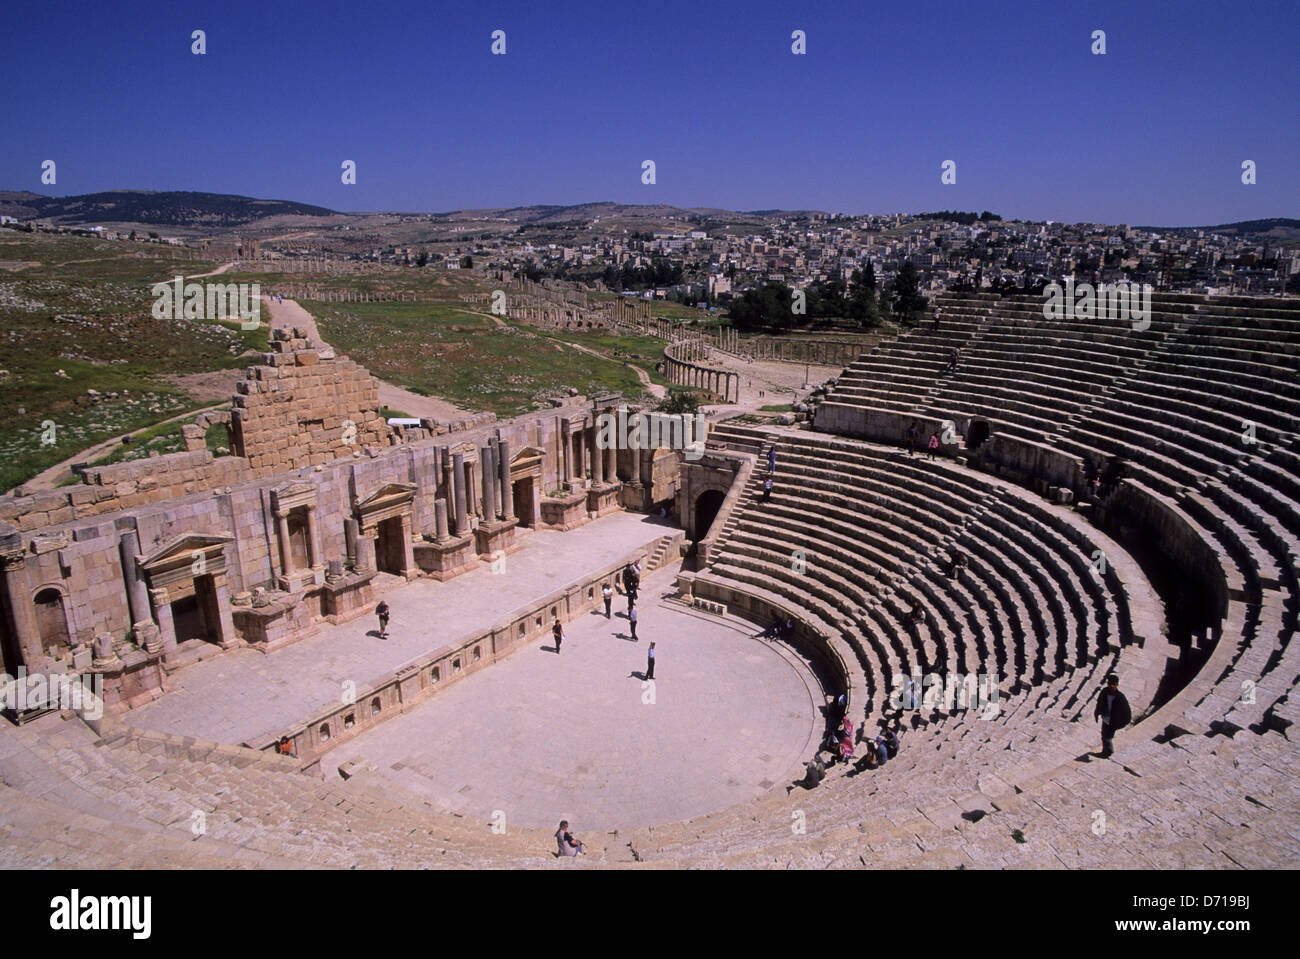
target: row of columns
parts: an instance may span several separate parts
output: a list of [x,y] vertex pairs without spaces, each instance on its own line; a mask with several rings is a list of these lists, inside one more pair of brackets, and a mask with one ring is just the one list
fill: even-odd
[[502,439],[493,438],[479,449],[482,487],[482,516],[485,521],[503,520],[507,522],[514,519],[512,487],[510,478],[509,443]]
[[[511,444],[495,437],[479,449],[482,496],[478,504],[470,493],[470,466],[462,453],[440,452],[444,497],[435,501],[435,529],[438,540],[449,539],[453,520],[456,536],[468,534],[470,508],[480,506],[479,515],[485,520],[513,521],[515,515],[510,466]],[[121,530],[118,547],[129,616],[135,631],[147,650],[168,652],[178,645],[171,609],[172,596],[166,587],[150,587],[140,561],[140,541],[137,529]],[[7,631],[18,647],[5,651],[6,661],[15,656],[29,666],[44,662],[45,657],[27,575],[28,552],[20,547],[0,551],[0,576],[6,598]],[[357,519],[349,517],[343,521],[347,556],[360,571],[376,567],[376,540],[363,534]],[[220,638],[226,642],[236,638],[224,571],[211,573]],[[615,473],[614,450],[599,450],[595,426],[588,428],[578,450],[590,449],[590,467],[597,484]],[[289,531],[291,507],[274,511],[282,576],[296,572]],[[326,565],[315,505],[305,505],[308,561],[313,570]],[[411,516],[402,516],[402,533],[408,569],[413,568]],[[566,442],[564,461],[573,479],[585,465],[572,462],[572,444]]]
[[679,361],[669,357],[667,364],[667,375],[670,381],[676,385],[684,385],[707,390],[723,398],[723,402],[734,403],[739,401],[739,374],[730,371],[714,370]]

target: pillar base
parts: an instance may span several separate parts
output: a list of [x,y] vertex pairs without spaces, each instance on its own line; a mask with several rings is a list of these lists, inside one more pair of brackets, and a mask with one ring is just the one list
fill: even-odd
[[510,551],[514,545],[514,538],[515,530],[518,525],[518,519],[508,521],[496,520],[483,522],[476,528],[474,536],[478,555],[490,557],[499,553],[505,553]]
[[619,510],[620,506],[619,495],[622,483],[617,481],[611,483],[594,485],[587,491],[587,510],[590,518],[597,518]]
[[458,537],[449,537],[443,541],[417,543],[413,547],[414,558],[419,569],[438,581],[445,581],[461,574],[474,567],[476,563],[475,539],[473,535],[468,534]]
[[157,625],[150,620],[133,624],[134,635],[143,650],[151,655],[159,653],[162,649],[161,633]]
[[575,528],[582,525],[587,521],[586,506],[586,490],[576,490],[559,497],[549,496],[543,497],[539,507],[541,521],[548,526],[563,531]]
[[324,566],[305,569],[295,569],[291,573],[277,577],[276,584],[280,591],[288,593],[296,593],[323,585],[325,574]]

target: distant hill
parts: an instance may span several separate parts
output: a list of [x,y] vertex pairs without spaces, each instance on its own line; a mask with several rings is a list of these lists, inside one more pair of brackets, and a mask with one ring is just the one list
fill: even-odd
[[1275,233],[1280,238],[1300,238],[1300,220],[1289,218],[1266,218],[1212,226],[1190,227],[1166,227],[1140,226],[1135,229],[1163,232],[1185,232],[1197,230],[1228,235],[1255,235]]
[[608,219],[620,217],[659,218],[674,216],[682,217],[700,215],[707,211],[691,210],[660,204],[625,204],[606,201],[566,205],[535,205],[507,208],[475,209],[442,212],[432,215],[437,219],[455,220],[496,219],[517,223],[540,224],[581,220]]
[[0,213],[24,219],[47,218],[58,224],[135,223],[180,227],[227,227],[243,225],[269,217],[281,215],[312,216],[335,216],[337,211],[292,201],[259,199],[242,196],[184,191],[165,192],[122,190],[63,197],[47,197],[23,191],[0,191]]

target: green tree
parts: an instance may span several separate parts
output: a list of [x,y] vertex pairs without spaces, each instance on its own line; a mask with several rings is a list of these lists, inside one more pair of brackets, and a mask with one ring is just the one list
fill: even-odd
[[927,301],[919,289],[919,278],[914,265],[909,259],[903,265],[893,284],[893,312],[904,322],[910,324],[918,321],[925,309]]
[[700,399],[698,393],[689,389],[671,389],[656,407],[656,411],[673,415],[682,414],[694,414],[699,411]]

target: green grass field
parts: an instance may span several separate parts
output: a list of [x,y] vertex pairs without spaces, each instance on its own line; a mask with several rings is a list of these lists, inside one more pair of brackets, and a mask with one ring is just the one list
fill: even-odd
[[[175,276],[208,272],[217,265],[167,245],[0,231],[0,488],[8,489],[112,436],[142,431],[135,441],[99,459],[103,464],[183,449],[179,425],[161,422],[201,405],[163,377],[245,367],[255,361],[247,353],[268,350],[267,328],[243,332],[237,324],[202,320],[155,320],[151,287]],[[632,363],[660,385],[666,382],[654,367],[662,358],[663,342],[651,337],[537,330],[512,323],[499,324],[464,297],[489,289],[484,277],[468,272],[411,269],[353,276],[226,272],[219,283],[258,282],[265,291],[291,285],[354,291],[412,292],[428,302],[331,303],[304,299],[300,303],[315,316],[323,338],[377,376],[418,393],[442,397],[466,409],[507,417],[547,406],[547,399],[573,387],[586,394],[620,391],[632,401],[644,395]],[[656,315],[709,319],[707,313],[658,301],[651,307]],[[594,356],[568,344],[579,344],[602,355]]]
[[145,427],[200,405],[161,378],[168,374],[183,374],[246,366],[245,350],[267,350],[266,330],[241,331],[237,324],[194,320],[160,320],[152,317],[152,285],[174,276],[208,271],[213,264],[189,259],[183,251],[164,245],[0,231],[0,262],[25,267],[0,271],[0,448],[0,488],[8,490],[46,468],[112,436]]
[[[333,303],[305,300],[300,304],[314,316],[324,339],[381,378],[418,393],[438,396],[469,410],[492,412],[503,418],[547,406],[547,398],[573,387],[586,394],[621,390],[629,399],[643,393],[638,377],[620,361],[593,356],[526,327],[513,324],[502,326],[454,301],[427,303]],[[579,333],[565,337],[582,343]]]
[[653,383],[666,386],[668,382],[664,375],[656,369],[656,364],[662,362],[665,342],[655,337],[635,335],[623,335],[604,332],[556,331],[537,330],[539,334],[548,338],[578,344],[607,355],[611,359],[621,363],[629,363],[645,371]]

